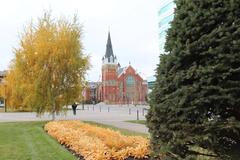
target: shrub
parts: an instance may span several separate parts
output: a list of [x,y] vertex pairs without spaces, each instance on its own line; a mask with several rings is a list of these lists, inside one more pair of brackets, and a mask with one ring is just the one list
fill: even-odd
[[116,131],[111,131],[113,130],[98,127],[83,123],[79,121],[54,121],[46,124],[44,128],[48,133],[50,135],[58,140],[62,144],[68,147],[68,148],[81,155],[87,160],[123,160],[129,157],[139,158],[143,158],[149,156],[149,141],[145,138],[138,136],[125,136]]

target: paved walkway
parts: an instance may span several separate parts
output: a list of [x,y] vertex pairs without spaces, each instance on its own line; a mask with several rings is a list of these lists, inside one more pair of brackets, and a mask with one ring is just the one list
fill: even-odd
[[[104,124],[111,125],[116,127],[130,130],[143,133],[148,133],[148,130],[146,126],[141,124],[137,124],[126,122],[124,121],[131,120],[136,120],[137,118],[137,113],[138,111],[139,119],[144,121],[146,113],[145,106],[133,107],[135,106],[124,106],[120,107],[116,106],[96,105],[97,106],[89,105],[85,105],[83,110],[78,109],[77,111],[77,115],[75,116],[73,115],[71,110],[70,110],[63,114],[57,115],[56,118],[58,120],[71,120],[73,119],[85,121],[91,121]],[[0,113],[0,122],[6,122],[27,121],[38,121],[51,120],[51,115],[47,114],[45,114],[40,117],[36,117],[36,113],[30,112],[14,112],[10,113]],[[78,106],[78,108],[83,108],[80,106]]]

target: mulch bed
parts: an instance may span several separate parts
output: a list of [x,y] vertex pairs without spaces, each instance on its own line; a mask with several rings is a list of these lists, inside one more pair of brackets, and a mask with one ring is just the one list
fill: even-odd
[[70,152],[76,157],[79,159],[77,160],[85,160],[83,156],[77,153],[73,150],[66,146],[67,145],[62,144],[62,146],[68,150]]
[[[78,160],[85,160],[83,156],[77,153],[73,150],[72,150],[68,147],[63,144],[62,145],[62,146],[72,153],[75,157],[77,157]],[[143,158],[137,159],[133,157],[129,157],[124,160],[162,160],[159,158],[150,158],[152,157],[147,158]]]

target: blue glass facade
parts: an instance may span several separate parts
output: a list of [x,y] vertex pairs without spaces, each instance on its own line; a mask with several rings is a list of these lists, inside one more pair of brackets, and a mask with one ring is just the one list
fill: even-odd
[[173,1],[168,1],[170,2],[165,3],[165,5],[163,5],[160,9],[158,13],[158,15],[165,14],[163,13],[167,12],[172,9],[175,8],[175,5]]
[[164,54],[165,53],[164,48],[165,43],[166,39],[166,32],[170,26],[170,22],[173,20],[174,16],[174,12],[175,4],[173,0],[164,0],[160,7],[160,8],[158,12],[159,21],[158,25],[159,29],[159,44],[160,54]]
[[170,15],[166,17],[163,18],[159,23],[160,27],[165,25],[169,25],[169,22],[173,20],[174,16],[173,14],[171,15]]

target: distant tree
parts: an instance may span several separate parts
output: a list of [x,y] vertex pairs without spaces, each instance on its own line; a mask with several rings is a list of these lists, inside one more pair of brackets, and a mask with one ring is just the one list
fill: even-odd
[[[6,78],[9,90],[15,92],[19,89],[19,94],[23,101],[15,103],[11,105],[17,107],[19,103],[23,107],[31,108],[39,114],[46,112],[51,112],[53,117],[51,118],[55,119],[55,113],[61,111],[62,107],[78,100],[81,95],[85,82],[85,77],[86,71],[89,67],[89,57],[83,54],[83,47],[81,41],[82,35],[81,37],[82,31],[81,27],[77,21],[77,17],[75,16],[72,21],[63,18],[58,20],[51,19],[50,13],[45,13],[43,17],[39,19],[37,25],[31,24],[25,29],[25,32],[21,35],[20,46],[15,51],[15,58],[11,67],[11,71]],[[13,100],[10,96],[8,99]]]
[[149,98],[147,94],[145,97],[145,102],[148,103],[149,102]]
[[6,110],[6,93],[7,95],[6,88],[6,84],[3,82],[1,82],[0,85],[0,99],[1,103],[5,103],[4,106],[5,104],[5,108]]
[[5,97],[6,97],[5,94],[5,88],[4,83],[1,82],[0,85],[0,100],[3,101],[4,101]]
[[[150,110],[147,116],[147,125],[150,131],[152,148],[156,154],[161,153],[166,153],[177,159],[196,159],[195,155],[206,154],[209,156],[217,156],[217,159],[239,159],[240,155],[240,53],[240,0],[177,0],[174,19],[167,33],[167,37],[165,49],[168,53],[160,56],[160,63],[157,69],[157,78],[155,86],[151,95]],[[201,150],[207,150],[207,152],[201,152]]]
[[[13,69],[11,66],[6,76],[3,81],[4,82],[0,84],[0,96],[4,98],[5,102],[5,107],[7,106],[8,109],[13,110],[18,110],[23,109],[23,95],[25,94],[24,89],[20,88],[23,86],[19,83],[22,79],[21,77],[17,77],[21,74],[17,74],[17,70],[13,70]],[[29,110],[29,108],[25,107],[24,106],[24,110]]]

